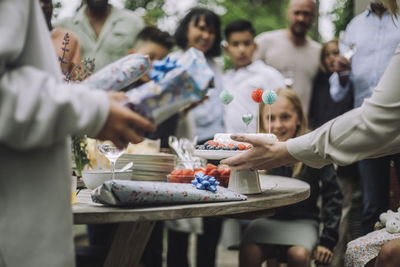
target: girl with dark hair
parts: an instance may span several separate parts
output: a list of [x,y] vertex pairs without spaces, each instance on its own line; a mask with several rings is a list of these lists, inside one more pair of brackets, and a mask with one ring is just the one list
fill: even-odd
[[[181,48],[169,56],[175,58],[180,56],[187,50],[193,47],[203,52],[211,69],[214,71],[214,89],[209,91],[208,98],[187,113],[182,113],[177,128],[176,136],[192,139],[196,136],[198,137],[198,143],[203,143],[208,140],[213,139],[214,134],[220,132],[225,132],[224,119],[224,108],[219,99],[219,95],[222,91],[222,68],[217,65],[213,59],[221,54],[220,42],[221,44],[220,20],[218,16],[210,10],[203,8],[194,8],[182,19],[174,35],[177,45]],[[221,230],[222,220],[218,218],[193,218],[166,222],[168,229],[168,244],[167,267],[184,267],[189,266],[187,257],[188,253],[188,238],[190,232],[202,233],[197,236],[197,262],[196,266],[204,266],[211,267],[215,266],[215,261],[216,249]]]
[[[181,118],[176,135],[179,137],[194,138],[194,136],[198,136],[199,143],[212,139],[214,134],[225,131],[223,120],[223,106],[219,100],[219,93],[223,90],[221,77],[222,73],[221,67],[216,64],[214,58],[221,54],[221,50],[220,43],[221,43],[220,20],[218,16],[210,10],[203,8],[194,8],[183,18],[174,35],[177,44],[181,49],[171,54],[172,58],[180,57],[186,50],[193,47],[203,52],[211,69],[214,71],[214,90],[210,90],[208,99],[197,106],[187,114]],[[212,114],[209,110],[213,110]]]
[[204,8],[194,8],[183,18],[174,35],[178,46],[184,50],[194,47],[203,52],[207,58],[212,58],[221,55],[221,49],[220,42],[221,44],[220,19],[214,12]]

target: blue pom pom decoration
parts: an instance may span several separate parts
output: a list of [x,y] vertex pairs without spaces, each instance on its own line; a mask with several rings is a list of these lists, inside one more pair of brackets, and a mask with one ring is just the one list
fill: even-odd
[[277,95],[275,91],[273,90],[266,90],[263,94],[262,96],[263,102],[270,105],[274,103],[276,101]]

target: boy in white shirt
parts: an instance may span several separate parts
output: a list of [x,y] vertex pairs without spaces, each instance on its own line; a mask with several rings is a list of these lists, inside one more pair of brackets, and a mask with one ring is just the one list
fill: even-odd
[[284,78],[277,70],[267,65],[260,60],[252,62],[253,54],[258,45],[254,42],[255,32],[251,23],[246,20],[236,20],[227,25],[224,32],[227,43],[224,48],[233,63],[234,68],[226,72],[223,76],[223,80],[224,88],[234,95],[234,99],[225,109],[226,130],[230,133],[242,133],[246,132],[246,125],[242,120],[242,115],[251,113],[254,117],[248,128],[248,133],[256,133],[257,129],[257,124],[258,104],[252,100],[251,95],[254,89],[259,88],[266,90],[285,87]]

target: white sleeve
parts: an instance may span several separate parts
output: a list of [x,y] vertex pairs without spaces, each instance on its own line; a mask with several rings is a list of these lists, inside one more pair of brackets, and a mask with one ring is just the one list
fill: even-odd
[[350,89],[350,85],[351,81],[349,80],[345,87],[341,86],[338,73],[334,72],[329,79],[330,89],[330,93],[331,97],[335,102],[339,102],[344,99]]
[[365,100],[361,107],[348,112],[339,117],[328,122],[312,132],[298,138],[292,139],[287,142],[287,148],[290,154],[298,160],[303,162],[312,167],[321,167],[332,162],[342,165],[346,165],[367,158],[373,158],[400,152],[400,72],[400,45],[396,51],[383,76],[375,89],[371,98]]
[[[99,91],[92,91],[80,85],[73,86],[62,84],[56,75],[46,69],[47,57],[56,57],[43,48],[52,49],[52,45],[49,37],[44,39],[37,35],[37,40],[32,39],[32,31],[42,32],[48,28],[40,28],[43,18],[37,19],[37,24],[31,22],[33,15],[37,14],[39,7],[37,2],[25,0],[2,0],[0,4],[0,31],[2,35],[0,42],[0,143],[19,149],[25,149],[48,146],[63,139],[72,134],[82,134],[95,135],[101,130],[108,116],[109,105],[106,93]],[[36,13],[32,12],[36,7]],[[52,72],[58,74],[58,70]]]

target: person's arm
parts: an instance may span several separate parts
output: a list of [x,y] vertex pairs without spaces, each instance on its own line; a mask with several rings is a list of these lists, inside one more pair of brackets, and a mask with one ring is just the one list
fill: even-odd
[[256,169],[269,169],[301,161],[314,168],[320,168],[333,162],[339,165],[347,165],[365,158],[370,158],[393,154],[400,152],[400,72],[400,45],[396,51],[394,56],[370,99],[366,99],[361,107],[350,111],[328,122],[319,128],[305,135],[283,142],[274,143],[259,137],[252,138],[241,135],[231,137],[238,141],[251,142],[255,148],[220,162],[235,167],[239,170],[251,168]]
[[231,135],[231,139],[241,142],[246,142],[252,144],[253,148],[238,155],[222,160],[220,164],[226,164],[240,171],[240,170],[253,169],[266,170],[282,166],[290,165],[296,163],[297,161],[288,151],[286,147],[286,142],[275,142],[264,138],[259,136],[247,136],[244,134],[239,134],[237,135]]
[[312,167],[321,167],[332,162],[342,165],[346,165],[367,158],[379,157],[385,155],[394,154],[400,151],[400,75],[399,71],[400,67],[400,46],[399,46],[380,81],[373,93],[370,99],[366,99],[362,106],[334,119],[312,132],[303,136],[288,141],[287,146],[288,152],[296,159],[303,162]]
[[71,31],[70,36],[70,40],[71,47],[70,51],[71,55],[71,61],[73,64],[74,65],[79,65],[81,62],[81,48],[78,40],[76,36]]

